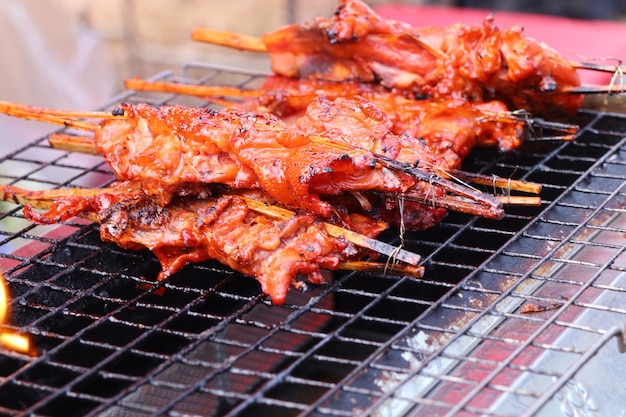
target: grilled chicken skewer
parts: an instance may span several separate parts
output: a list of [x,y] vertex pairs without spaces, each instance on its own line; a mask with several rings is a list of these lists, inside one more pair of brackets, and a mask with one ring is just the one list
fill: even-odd
[[[441,171],[440,169],[439,174],[442,178],[452,179],[458,182],[489,186],[494,189],[500,189],[508,194],[502,195],[495,195],[491,196],[505,205],[536,206],[540,205],[541,201],[540,197],[528,196],[511,195],[510,191],[517,191],[534,194],[539,194],[541,191],[541,184],[537,183],[500,177],[492,175],[477,174],[459,170]],[[100,155],[94,144],[92,136],[82,136],[57,132],[49,134],[48,139],[51,146],[56,149],[73,152],[77,152],[94,155]],[[455,200],[450,197],[451,201],[462,201],[460,200]]]
[[493,16],[488,16],[481,25],[458,24],[440,28],[436,27],[416,28],[404,23],[383,19],[360,0],[341,0],[332,18],[318,18],[311,22],[286,26],[257,38],[197,27],[192,33],[193,40],[218,44],[238,49],[269,53],[274,74],[303,79],[321,79],[335,81],[379,82],[386,87],[407,89],[417,94],[437,99],[462,98],[478,101],[501,100],[512,110],[524,109],[534,115],[548,116],[574,114],[583,103],[583,94],[604,89],[582,88],[578,72],[580,68],[598,70],[597,66],[574,62],[565,59],[547,45],[525,36],[520,26],[503,29],[496,27]]
[[[276,304],[282,304],[291,285],[299,286],[297,279],[302,277],[306,283],[320,284],[325,283],[321,269],[379,270],[418,277],[422,276],[424,267],[396,264],[383,264],[358,260],[366,254],[352,241],[369,242],[373,238],[364,236],[357,240],[344,238],[356,233],[321,221],[312,214],[297,214],[269,205],[262,200],[268,197],[257,191],[241,195],[225,193],[215,197],[198,198],[194,197],[178,198],[168,206],[160,206],[142,190],[140,183],[120,182],[103,189],[73,189],[30,191],[11,186],[0,186],[0,199],[24,205],[25,218],[40,224],[58,223],[75,216],[81,216],[99,222],[101,239],[131,250],[150,249],[163,266],[157,279],[162,280],[176,272],[188,263],[215,259],[237,271],[258,279],[263,291]],[[377,235],[384,227],[373,224],[368,227],[371,235]],[[412,254],[412,261],[419,260],[419,256]],[[35,211],[34,208],[48,210],[44,212]]]
[[168,92],[178,94],[194,95],[227,107],[235,106],[253,111],[269,111],[287,122],[305,112],[310,103],[320,95],[330,99],[363,97],[372,103],[392,121],[391,130],[396,134],[406,134],[425,141],[438,156],[441,168],[458,169],[461,161],[474,146],[497,146],[499,150],[506,152],[517,148],[526,140],[537,134],[541,135],[541,140],[573,140],[578,130],[576,125],[552,122],[530,117],[524,112],[510,112],[502,102],[494,100],[486,103],[469,101],[465,99],[451,99],[439,101],[423,99],[417,100],[405,91],[396,89],[390,90],[378,84],[367,84],[355,82],[331,82],[319,80],[301,80],[276,75],[268,77],[261,89],[253,90],[217,86],[189,85],[177,83],[151,82],[139,79],[130,79],[125,81],[126,88],[138,91]]
[[[69,201],[73,198],[91,198],[99,194],[106,195],[108,189],[70,189],[31,191],[8,185],[0,185],[0,200],[28,206],[27,211],[32,217],[32,208],[50,211],[46,215],[45,223],[58,222],[65,220],[70,217],[79,216],[92,221],[99,221],[95,213],[77,210],[81,206],[73,206],[72,210],[60,212],[54,216],[53,203],[63,201]],[[419,255],[410,252],[403,249],[374,239],[379,233],[387,228],[386,224],[355,214],[347,214],[337,220],[344,226],[350,226],[351,230],[335,224],[325,222],[324,227],[330,236],[341,238],[354,245],[414,266],[418,265],[421,259]],[[227,194],[244,200],[250,209],[278,220],[287,220],[296,214],[292,211],[254,198],[259,197],[266,201],[269,197],[259,193],[255,194],[250,191],[239,194],[231,192]],[[111,187],[112,192],[119,194],[122,186]],[[139,191],[139,185],[128,182],[134,187],[133,191]],[[402,271],[401,267],[389,266]],[[342,269],[351,269],[349,264]],[[366,270],[358,266],[359,270]]]
[[[394,134],[407,134],[426,142],[437,155],[438,166],[432,168],[440,177],[466,182],[487,185],[509,191],[514,190],[538,194],[541,190],[540,184],[465,172],[458,169],[461,161],[474,146],[496,146],[502,151],[509,151],[519,146],[532,135],[541,134],[536,140],[572,140],[578,129],[576,125],[552,122],[528,118],[526,114],[509,112],[502,103],[495,101],[488,103],[472,103],[465,100],[449,100],[442,102],[410,99],[400,92],[388,90],[379,85],[350,82],[328,82],[317,80],[298,80],[280,76],[269,76],[265,84],[258,91],[231,87],[194,85],[175,83],[152,82],[139,79],[125,80],[125,86],[129,89],[143,91],[165,92],[198,96],[226,107],[246,108],[252,111],[270,111],[289,123],[306,111],[308,106],[320,95],[331,99],[364,97],[385,113],[393,123],[391,127]],[[55,147],[70,150],[80,149],[89,153],[95,152],[84,147],[91,141],[52,135],[49,140]],[[508,196],[501,200],[508,205],[540,205],[541,199],[533,197]],[[545,132],[558,133],[554,136],[544,136]],[[228,97],[231,101],[215,98]]]
[[[120,180],[140,181],[146,190],[165,204],[175,195],[194,193],[194,187],[209,183],[220,183],[235,188],[252,188],[263,189],[279,202],[289,207],[308,210],[326,217],[332,212],[332,205],[320,199],[320,195],[336,195],[348,192],[376,191],[387,195],[389,200],[397,200],[399,192],[408,200],[422,203],[424,210],[433,211],[433,221],[446,213],[436,206],[498,219],[503,214],[500,201],[471,188],[442,178],[431,168],[438,165],[436,157],[427,146],[418,147],[406,137],[390,134],[389,121],[366,100],[333,102],[319,98],[315,103],[321,110],[301,117],[294,126],[288,126],[272,115],[227,108],[223,112],[179,106],[156,108],[145,105],[121,105],[98,125],[92,124],[94,144]],[[39,120],[64,120],[54,112],[6,103],[0,111],[12,115],[38,114]],[[342,115],[340,124],[320,117]],[[416,228],[423,228],[429,225],[416,223]],[[341,111],[335,111],[334,106],[343,106]],[[461,197],[448,196],[451,192]]]

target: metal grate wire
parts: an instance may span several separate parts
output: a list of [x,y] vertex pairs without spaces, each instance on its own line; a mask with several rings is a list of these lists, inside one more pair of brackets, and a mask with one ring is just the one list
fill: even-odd
[[[424,415],[443,416],[531,416],[586,410],[599,415],[619,405],[624,367],[621,363],[622,329],[626,320],[626,211],[626,117],[620,114],[584,110],[574,120],[583,128],[574,143],[530,142],[517,152],[505,156],[490,150],[475,150],[464,163],[467,170],[542,183],[542,207],[510,208],[503,220],[495,221],[451,213],[432,230],[404,235],[405,248],[423,254],[427,271],[424,279],[360,273],[332,273],[329,285],[300,293],[292,290],[284,306],[270,306],[256,282],[213,262],[191,265],[162,283],[154,282],[160,265],[148,252],[131,252],[100,242],[97,225],[77,219],[55,226],[35,226],[24,220],[19,206],[0,202],[0,267],[5,270],[12,299],[11,329],[31,334],[40,354],[33,357],[0,351],[0,415],[49,416],[139,416],[160,415],[236,416],[261,415],[288,416]],[[100,157],[80,155],[51,149],[44,138],[0,159],[0,181],[35,190],[67,186],[100,187],[114,179]],[[191,63],[178,76],[168,72],[153,77],[158,80],[253,87],[261,85],[264,75]],[[113,101],[110,107],[121,101],[211,106],[204,100],[161,93],[127,92]],[[616,380],[608,395],[599,374]],[[542,312],[522,313],[528,304],[547,308]],[[389,243],[400,244],[395,230],[384,234]]]

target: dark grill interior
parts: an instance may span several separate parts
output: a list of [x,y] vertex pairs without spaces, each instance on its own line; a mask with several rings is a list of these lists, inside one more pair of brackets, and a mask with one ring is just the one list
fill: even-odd
[[[475,150],[465,162],[466,170],[543,183],[542,207],[509,208],[504,219],[493,221],[451,213],[435,229],[404,235],[405,248],[423,255],[427,270],[424,279],[361,273],[332,273],[332,284],[302,292],[291,291],[284,306],[271,306],[256,282],[213,262],[191,265],[162,283],[154,282],[160,265],[149,252],[129,252],[100,241],[97,226],[78,219],[59,226],[38,226],[24,220],[20,206],[0,202],[0,262],[12,295],[10,329],[30,334],[40,354],[32,357],[0,350],[0,415],[59,416],[146,416],[151,415],[254,416],[449,415],[476,416],[552,415],[583,410],[600,415],[619,406],[625,392],[621,330],[626,322],[626,187],[626,116],[586,109],[573,121],[583,128],[575,142],[528,142],[520,151],[504,156],[492,150]],[[100,187],[114,179],[101,158],[53,150],[44,138],[0,159],[1,182],[35,190],[65,186]],[[178,76],[168,73],[154,77],[174,81],[252,86],[261,84],[263,76],[190,64]],[[166,94],[128,92],[114,100],[160,104],[209,105],[203,100]],[[545,312],[521,313],[525,305],[549,306]],[[389,230],[383,238],[399,245],[398,230]]]

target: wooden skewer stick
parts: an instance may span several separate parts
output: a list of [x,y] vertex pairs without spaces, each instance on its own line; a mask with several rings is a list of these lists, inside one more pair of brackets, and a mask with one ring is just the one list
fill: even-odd
[[614,73],[623,73],[623,69],[620,65],[600,64],[588,62],[570,61],[570,64],[574,67],[578,69],[589,70],[594,71]]
[[[504,205],[513,206],[528,206],[526,207],[540,206],[542,201],[540,197],[536,196],[524,196],[502,195],[498,195],[493,197]],[[447,196],[446,200],[452,202],[449,204],[454,204],[460,206],[465,203],[466,204],[474,204],[467,200],[466,198],[454,196]]]
[[561,135],[549,136],[543,135],[541,136],[534,136],[528,139],[528,140],[533,142],[552,141],[556,141],[571,142],[575,140],[575,136],[573,135]]
[[51,147],[55,149],[94,155],[100,155],[96,148],[92,136],[81,136],[58,133],[53,133],[48,136],[48,141]]
[[135,78],[137,79],[128,79],[124,81],[125,87],[130,90],[182,94],[200,97],[248,97],[253,98],[261,96],[263,93],[259,90],[253,90],[234,87],[220,86],[197,85],[178,83],[153,82]]
[[[533,130],[537,129],[541,131],[546,130],[554,132],[561,132],[564,134],[562,135],[552,137],[560,140],[569,141],[574,140],[576,134],[579,132],[580,128],[578,125],[560,122],[549,121],[544,119],[530,116],[524,111],[514,111],[513,114],[527,121],[528,126]],[[546,137],[531,137],[530,140],[540,140]]]
[[504,212],[501,207],[502,203],[497,199],[490,196],[490,200],[491,198],[498,206],[494,208],[484,205],[478,203],[465,197],[461,197],[452,195],[446,195],[439,197],[433,197],[432,199],[424,198],[419,198],[415,199],[410,194],[405,197],[408,200],[412,200],[420,203],[453,210],[457,212],[494,219],[499,219],[504,216]]
[[541,184],[519,180],[494,176],[479,174],[458,170],[451,170],[449,173],[452,177],[457,178],[463,181],[467,181],[475,184],[486,185],[508,190],[522,191],[534,194],[539,194],[542,188]]
[[[468,214],[475,215],[476,205],[477,204],[463,197],[455,196],[445,196],[438,199],[439,205],[448,208],[452,208],[456,211]],[[493,198],[505,206],[514,206],[537,207],[541,205],[541,198],[537,196],[523,196],[501,195],[493,196]],[[416,201],[410,197],[405,197],[406,199]]]
[[94,131],[98,129],[99,125],[95,123],[84,122],[79,120],[73,120],[76,118],[93,118],[97,119],[108,118],[116,118],[121,117],[114,115],[110,112],[84,111],[58,110],[25,105],[6,101],[0,101],[0,114],[5,114],[11,116],[29,120],[37,121],[69,127],[87,131]]
[[98,129],[99,126],[97,124],[85,122],[52,115],[38,114],[33,114],[13,112],[10,113],[4,112],[5,108],[0,108],[0,114],[6,114],[10,116],[17,117],[22,119],[35,121],[57,125],[61,126],[74,128],[79,130],[90,131],[92,132]]
[[342,270],[356,271],[375,272],[400,274],[417,278],[423,277],[425,268],[421,266],[417,267],[397,264],[373,262],[369,261],[348,261],[339,263],[338,268]]
[[500,195],[495,198],[502,202],[502,204],[509,206],[514,206],[537,207],[541,206],[541,201],[542,201],[540,197],[532,196],[518,196]]
[[594,85],[586,85],[571,87],[565,87],[557,91],[550,93],[551,94],[557,94],[561,93],[566,94],[613,94],[624,93],[625,88],[620,85],[615,85],[611,84],[609,85],[596,86]]
[[0,201],[9,201],[14,203],[23,205],[27,204],[38,209],[49,209],[51,204],[58,199],[69,197],[75,197],[86,198],[105,193],[108,191],[115,192],[112,188],[89,189],[85,188],[61,189],[37,190],[36,191],[23,189],[15,186],[7,185],[0,185]]
[[0,100],[0,112],[8,115],[17,114],[19,115],[24,114],[45,115],[69,118],[95,118],[99,119],[106,118],[115,118],[119,117],[110,112],[104,111],[81,111],[57,109],[38,107]]
[[229,31],[221,31],[198,27],[192,30],[191,40],[225,46],[243,51],[262,52],[267,52],[267,46],[263,43],[262,38],[249,36]]

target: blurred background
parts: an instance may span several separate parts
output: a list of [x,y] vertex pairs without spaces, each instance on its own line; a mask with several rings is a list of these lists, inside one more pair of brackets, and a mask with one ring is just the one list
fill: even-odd
[[[235,1],[211,0],[60,0],[1,0],[0,5],[0,47],[3,55],[0,65],[0,99],[51,107],[77,109],[97,109],[123,90],[122,79],[136,76],[146,78],[165,70],[177,71],[183,63],[204,62],[249,69],[269,70],[268,61],[263,54],[246,53],[190,41],[191,30],[197,26],[236,31],[255,36],[289,23],[309,20],[317,16],[331,16],[338,0],[239,0]],[[625,0],[572,0],[554,1],[532,0],[403,0],[365,0],[367,4],[375,7],[393,4],[412,5],[435,5],[532,12],[582,19],[622,20]],[[0,121],[0,141],[4,154],[14,147],[45,134],[50,127],[31,122],[23,122],[1,116]]]

